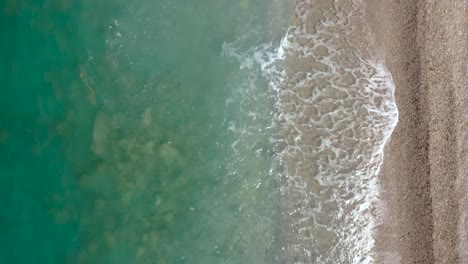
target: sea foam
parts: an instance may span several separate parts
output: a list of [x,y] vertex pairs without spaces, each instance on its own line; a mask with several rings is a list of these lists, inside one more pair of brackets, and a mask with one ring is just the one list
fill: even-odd
[[275,110],[271,112],[272,123],[279,131],[272,141],[278,142],[275,157],[278,179],[280,183],[282,219],[280,247],[284,256],[277,258],[290,263],[372,263],[374,242],[372,232],[375,225],[375,217],[372,210],[378,201],[379,190],[377,180],[377,174],[383,158],[383,149],[397,123],[398,113],[394,97],[394,85],[391,75],[374,49],[368,27],[363,19],[361,1],[338,0],[327,3],[312,0],[296,2],[294,19],[281,40],[262,44],[242,53],[236,47],[236,43],[224,43],[223,54],[237,59],[242,67],[257,69],[268,82],[270,92],[275,99]]

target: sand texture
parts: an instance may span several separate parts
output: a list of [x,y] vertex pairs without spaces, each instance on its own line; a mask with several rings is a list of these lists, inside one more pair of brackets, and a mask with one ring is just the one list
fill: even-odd
[[395,94],[400,115],[398,124],[385,150],[385,157],[379,178],[382,189],[382,203],[379,209],[379,225],[376,231],[376,263],[468,263],[468,201],[466,184],[468,176],[468,93],[466,89],[468,83],[467,72],[468,58],[467,54],[468,40],[468,1],[431,0],[427,1],[409,0],[368,0],[367,5],[367,15],[373,31],[386,63],[393,76],[396,87]]

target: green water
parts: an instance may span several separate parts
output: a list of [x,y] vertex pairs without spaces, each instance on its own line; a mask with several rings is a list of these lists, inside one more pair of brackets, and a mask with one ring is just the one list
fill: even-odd
[[276,29],[271,20],[282,7],[276,1],[222,0],[185,1],[181,0],[134,1],[8,0],[0,6],[0,136],[0,263],[272,263],[275,249],[277,218],[277,190],[272,161],[273,144],[268,139],[277,132],[270,128],[274,102],[263,79],[253,69],[240,69],[239,62],[221,55],[223,43],[235,43],[240,50],[247,50],[275,35]]

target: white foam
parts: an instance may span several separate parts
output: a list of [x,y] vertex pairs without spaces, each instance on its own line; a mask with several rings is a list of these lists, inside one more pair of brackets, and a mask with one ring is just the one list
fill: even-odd
[[[291,25],[279,43],[265,43],[244,51],[236,47],[236,43],[224,43],[223,55],[236,59],[242,68],[259,69],[260,73],[268,82],[269,90],[276,102],[276,111],[272,113],[272,126],[279,128],[283,131],[269,140],[285,146],[276,156],[277,166],[284,167],[285,171],[280,177],[282,184],[280,188],[286,202],[281,206],[286,211],[289,236],[282,241],[287,254],[298,263],[372,263],[374,242],[372,234],[375,219],[371,212],[378,196],[377,174],[383,159],[383,149],[397,123],[398,115],[394,97],[394,85],[391,75],[381,60],[366,53],[368,47],[362,47],[352,41],[353,34],[359,34],[359,28],[365,32],[365,25],[359,18],[361,10],[357,0],[348,11],[340,6],[346,0],[335,0],[334,12],[321,10],[318,2],[312,0],[296,2],[296,23]],[[316,25],[309,23],[310,18],[328,12]]]

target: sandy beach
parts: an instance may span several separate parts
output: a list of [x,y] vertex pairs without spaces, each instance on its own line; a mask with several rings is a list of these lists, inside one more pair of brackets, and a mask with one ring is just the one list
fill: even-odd
[[468,95],[465,89],[468,83],[468,59],[466,46],[468,42],[468,1],[431,0],[427,1],[374,0],[367,2],[367,16],[387,66],[392,74],[396,87],[395,95],[399,111],[399,122],[385,150],[385,156],[379,177],[382,204],[378,208],[379,219],[375,234],[376,246],[376,263],[468,263],[468,198],[467,193],[468,165]]

